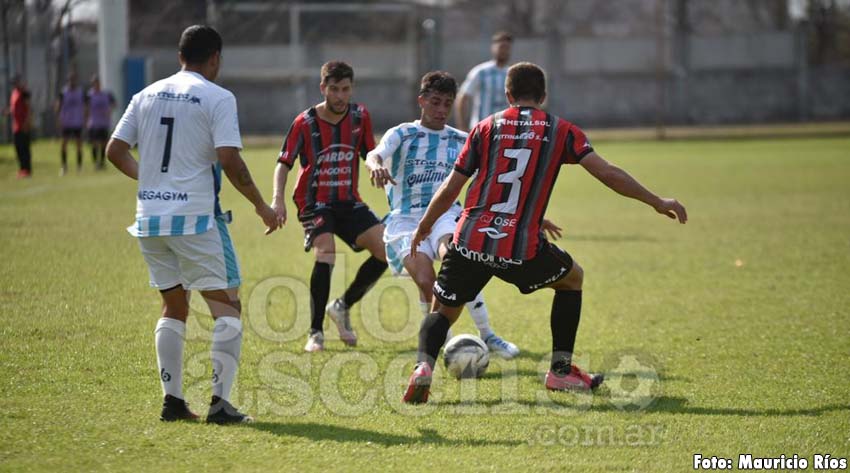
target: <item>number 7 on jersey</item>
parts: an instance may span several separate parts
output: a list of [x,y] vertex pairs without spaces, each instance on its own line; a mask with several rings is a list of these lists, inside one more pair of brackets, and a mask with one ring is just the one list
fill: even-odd
[[174,121],[174,117],[161,117],[161,125],[167,126],[167,129],[165,145],[161,166],[161,172],[166,173],[168,172],[171,154],[172,140]]

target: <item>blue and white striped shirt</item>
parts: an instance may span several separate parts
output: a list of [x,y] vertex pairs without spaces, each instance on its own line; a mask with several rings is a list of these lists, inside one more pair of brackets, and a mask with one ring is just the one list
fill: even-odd
[[404,123],[388,130],[373,152],[379,154],[397,185],[388,184],[385,186],[391,215],[420,215],[424,213],[437,190],[453,169],[454,164],[467,138],[467,134],[447,125],[441,130],[432,130],[421,125],[420,120],[409,123]]
[[491,60],[476,66],[470,70],[459,91],[459,95],[467,95],[472,97],[472,104],[470,116],[469,129],[473,128],[478,122],[499,111],[506,109],[508,106],[505,94],[505,83],[508,67],[497,67],[495,60]]

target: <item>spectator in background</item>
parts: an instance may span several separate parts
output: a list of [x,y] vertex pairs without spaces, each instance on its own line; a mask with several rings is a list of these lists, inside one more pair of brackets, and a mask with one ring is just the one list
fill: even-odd
[[86,106],[86,127],[88,131],[88,138],[92,148],[92,158],[97,170],[104,170],[105,146],[111,126],[111,114],[115,104],[115,99],[111,92],[107,91],[101,89],[99,78],[97,74],[93,74],[91,81],[91,87],[88,91],[85,98]]
[[455,103],[456,121],[458,128],[464,131],[468,131],[480,121],[494,113],[507,108],[507,102],[505,94],[505,81],[509,64],[513,39],[512,35],[506,32],[498,32],[491,37],[491,50],[492,60],[479,64],[470,70],[459,91],[459,99]]
[[14,143],[19,164],[18,178],[26,178],[30,177],[32,172],[30,147],[31,139],[31,122],[30,93],[27,89],[22,77],[19,75],[15,75],[13,83],[13,88],[10,101],[10,114],[12,118],[13,138]]
[[63,88],[56,103],[55,109],[57,114],[62,137],[61,146],[61,159],[62,167],[59,175],[65,175],[67,171],[67,143],[70,137],[75,139],[77,152],[77,172],[82,170],[82,132],[85,122],[85,95],[83,89],[78,85],[76,72],[70,71],[68,78],[68,82]]

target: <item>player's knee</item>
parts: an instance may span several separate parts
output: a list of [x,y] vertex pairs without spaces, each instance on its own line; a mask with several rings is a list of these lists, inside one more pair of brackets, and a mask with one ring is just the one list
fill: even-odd
[[578,263],[574,263],[573,267],[565,279],[567,284],[571,290],[581,290],[583,285],[584,273],[583,269]]
[[433,288],[435,282],[435,278],[429,275],[417,275],[415,281],[419,290],[423,294],[432,294]]

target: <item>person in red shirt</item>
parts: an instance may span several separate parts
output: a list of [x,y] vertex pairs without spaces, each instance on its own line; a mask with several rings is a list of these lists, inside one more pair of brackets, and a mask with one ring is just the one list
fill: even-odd
[[419,243],[429,235],[436,219],[448,210],[469,178],[474,176],[449,251],[444,258],[434,289],[437,309],[426,317],[420,329],[418,361],[403,397],[405,403],[427,403],[434,365],[449,328],[458,317],[464,304],[474,298],[493,276],[515,285],[524,295],[545,287],[556,290],[551,310],[552,361],[544,383],[549,390],[591,390],[603,382],[603,374],[587,374],[571,362],[581,312],[583,270],[568,253],[547,241],[541,230],[541,225],[561,164],[580,164],[592,175],[614,191],[648,204],[661,214],[685,223],[687,219],[686,209],[677,200],[658,197],[621,169],[610,164],[596,153],[582,130],[576,125],[539,109],[546,96],[545,76],[542,69],[532,63],[517,63],[508,70],[505,87],[509,108],[479,122],[472,130],[450,176],[436,193],[420,222],[411,242],[412,257]]
[[10,113],[12,117],[13,139],[19,164],[18,178],[24,178],[30,177],[32,173],[31,160],[31,122],[30,93],[27,89],[25,84],[20,74],[14,77],[14,87],[11,94],[10,105]]
[[[320,90],[325,100],[298,115],[287,132],[275,170],[273,207],[282,222],[287,218],[284,191],[289,171],[297,161],[301,164],[293,197],[297,208],[297,216],[305,231],[304,251],[314,250],[316,258],[310,281],[311,303],[311,329],[304,351],[313,352],[324,350],[323,322],[325,310],[337,326],[341,338],[348,346],[355,346],[358,338],[351,327],[349,308],[361,299],[388,267],[382,238],[384,227],[358,194],[359,159],[363,159],[375,146],[370,117],[365,105],[350,102],[353,91],[353,68],[342,61],[331,61],[321,67]],[[335,234],[356,251],[367,249],[371,255],[358,270],[356,277],[343,296],[326,305],[329,296],[332,267],[335,261]]]

